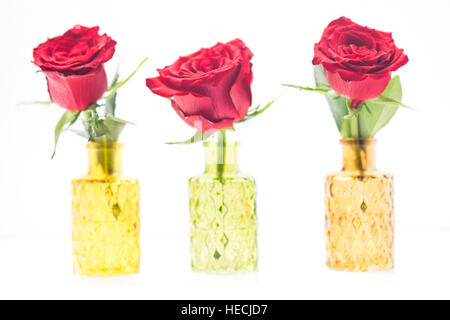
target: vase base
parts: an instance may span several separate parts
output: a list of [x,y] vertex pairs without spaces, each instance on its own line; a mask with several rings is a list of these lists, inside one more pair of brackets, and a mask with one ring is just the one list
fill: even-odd
[[371,266],[359,266],[361,267],[353,266],[348,267],[350,266],[335,265],[327,264],[327,267],[332,270],[336,271],[351,272],[362,272],[360,273],[369,272],[377,272],[390,271],[394,269],[394,268],[393,264],[384,265],[384,266],[375,265]]
[[131,269],[103,269],[81,270],[73,270],[73,274],[81,276],[98,277],[105,277],[124,276],[137,274],[141,271],[138,269],[133,269],[129,268]]
[[257,266],[252,266],[245,268],[199,268],[192,266],[192,271],[197,273],[212,274],[225,274],[223,275],[229,274],[248,273],[252,273],[257,272]]

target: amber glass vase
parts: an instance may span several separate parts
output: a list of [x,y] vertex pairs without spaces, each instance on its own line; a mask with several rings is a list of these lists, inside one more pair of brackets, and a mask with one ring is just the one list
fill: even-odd
[[326,177],[326,221],[327,243],[327,265],[333,269],[351,271],[376,271],[393,269],[393,179],[391,175],[380,172],[375,169],[374,155],[375,141],[371,139],[343,139],[342,143],[343,149],[343,171]]
[[137,180],[124,177],[121,170],[121,157],[122,145],[117,143],[90,143],[87,145],[89,158],[89,171],[87,176],[72,181],[73,244],[73,254],[74,272],[81,275],[102,276],[132,274],[139,272],[140,256],[139,237],[140,229],[139,206],[139,186]]
[[256,193],[256,187],[254,179],[239,172],[237,161],[237,142],[230,142],[222,144],[217,141],[205,142],[206,154],[206,169],[204,174],[191,178],[189,183],[190,191],[191,248],[192,258],[192,267],[194,271],[224,273],[242,271],[256,271],[258,259],[257,238]]

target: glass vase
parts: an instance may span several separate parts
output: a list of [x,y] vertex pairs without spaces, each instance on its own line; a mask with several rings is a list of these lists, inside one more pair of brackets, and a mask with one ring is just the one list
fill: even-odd
[[391,175],[377,171],[374,163],[375,139],[342,139],[343,151],[343,170],[337,174],[329,175],[326,179],[326,222],[327,244],[327,264],[329,268],[348,271],[377,271],[393,269],[393,179]]
[[139,271],[140,257],[139,237],[140,229],[139,204],[139,186],[137,180],[123,176],[121,170],[121,157],[122,145],[117,143],[91,143],[87,145],[89,161],[89,171],[86,176],[72,181],[73,253],[73,259],[74,273],[82,275],[99,276],[121,275],[137,273]]
[[192,260],[193,271],[225,273],[244,271],[256,271],[258,261],[256,201],[256,187],[254,179],[239,172],[237,161],[238,142],[228,142],[212,141],[204,144],[206,151],[206,169],[204,173],[189,180],[190,193],[191,248]]

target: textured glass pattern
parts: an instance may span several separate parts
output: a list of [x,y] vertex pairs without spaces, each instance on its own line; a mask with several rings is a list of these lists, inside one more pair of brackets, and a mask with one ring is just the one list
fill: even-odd
[[[223,150],[217,147],[216,141],[212,143],[206,143],[207,167],[205,173],[191,179],[189,183],[190,191],[191,248],[193,270],[205,272],[222,272],[253,271],[257,270],[258,257],[257,234],[256,199],[256,187],[254,179],[239,173],[237,163],[237,142],[229,142]],[[225,159],[221,174],[219,163],[222,155]]]
[[[392,269],[394,264],[393,259],[393,182],[392,176],[375,171],[370,168],[370,170],[356,171],[346,171],[333,175],[328,176],[326,180],[326,221],[327,243],[327,265],[333,269],[352,271],[374,271]],[[369,159],[365,163],[373,163],[373,160]],[[344,163],[344,167],[348,167],[348,163]]]
[[102,181],[86,179],[73,180],[73,200],[72,204],[73,218],[73,238],[74,270],[76,274],[91,275],[112,275],[129,274],[138,272],[140,259],[139,236],[140,225],[139,214],[139,190],[137,181],[125,179],[113,181]]
[[131,274],[139,271],[140,256],[139,237],[140,229],[139,206],[139,186],[136,180],[122,177],[116,171],[102,177],[90,175],[72,181],[73,253],[74,272],[81,275],[102,276]]
[[239,175],[227,176],[223,185],[216,177],[207,175],[207,174],[190,179],[190,192],[191,196],[190,204],[192,265],[195,271],[215,272],[254,271],[257,267],[258,254],[257,243],[257,226],[255,198],[256,197],[255,184],[252,178]]

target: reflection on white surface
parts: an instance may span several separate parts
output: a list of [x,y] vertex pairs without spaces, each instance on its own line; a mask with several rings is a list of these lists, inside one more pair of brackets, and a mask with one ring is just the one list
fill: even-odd
[[[394,271],[373,273],[349,273],[328,270],[324,265],[322,249],[314,245],[302,254],[285,255],[283,265],[276,260],[266,258],[262,259],[259,272],[250,274],[224,275],[198,274],[191,271],[188,256],[180,254],[167,255],[165,260],[157,259],[153,260],[158,253],[156,248],[147,248],[143,253],[142,269],[140,275],[106,278],[95,278],[74,276],[71,272],[71,248],[70,239],[54,237],[0,238],[0,298],[79,298],[94,299],[98,298],[123,299],[296,299],[333,298],[354,299],[417,298],[448,298],[450,255],[446,254],[450,240],[450,232],[402,232],[397,234],[396,259],[396,267]],[[274,255],[274,248],[261,251],[264,256]],[[151,238],[146,238],[142,241],[145,246],[151,242]]]

